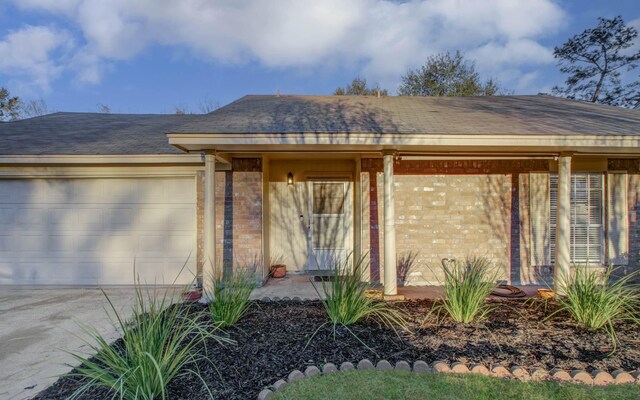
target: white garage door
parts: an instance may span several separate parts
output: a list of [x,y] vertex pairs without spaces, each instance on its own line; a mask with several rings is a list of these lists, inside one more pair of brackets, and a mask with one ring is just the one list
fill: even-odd
[[0,284],[37,284],[90,285],[131,284],[134,280],[134,265],[142,283],[172,283],[190,254],[190,262],[179,278],[179,283],[188,283],[193,279],[195,271],[196,237],[196,195],[194,178],[185,178],[87,179],[14,179],[0,180]]

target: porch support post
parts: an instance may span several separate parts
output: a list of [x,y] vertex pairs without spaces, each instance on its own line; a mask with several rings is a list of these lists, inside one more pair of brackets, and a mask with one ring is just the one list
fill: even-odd
[[202,277],[204,290],[209,293],[213,282],[213,278],[216,266],[216,249],[215,202],[215,165],[216,161],[215,152],[204,154],[205,163],[204,184],[204,223],[203,252],[204,256],[202,268]]
[[394,152],[386,150],[383,154],[384,176],[384,296],[397,296],[396,251],[395,216],[394,193]]
[[570,218],[571,186],[571,160],[572,158],[570,154],[561,154],[558,160],[558,185],[557,196],[555,254],[554,279],[554,291],[560,295],[564,294],[562,288],[565,279],[569,278],[571,260],[570,255],[570,238],[571,222]]

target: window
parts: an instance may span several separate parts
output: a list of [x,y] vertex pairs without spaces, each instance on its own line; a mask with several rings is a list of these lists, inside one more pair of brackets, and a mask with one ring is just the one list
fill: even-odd
[[[570,236],[571,250],[571,262],[576,263],[603,264],[603,173],[577,173],[571,175],[571,206],[570,210],[571,226]],[[551,259],[554,263],[555,252],[556,218],[558,181],[557,174],[551,174],[550,179],[550,233]]]

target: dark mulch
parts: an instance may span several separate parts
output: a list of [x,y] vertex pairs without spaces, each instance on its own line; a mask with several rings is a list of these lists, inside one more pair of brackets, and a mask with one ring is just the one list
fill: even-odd
[[[222,346],[214,342],[207,343],[205,351],[211,361],[198,363],[197,367],[216,399],[253,399],[262,388],[286,376],[293,369],[303,370],[309,365],[320,366],[328,361],[338,364],[344,361],[356,362],[364,358],[372,360],[386,359],[392,362],[399,360],[432,362],[436,360],[475,362],[513,366],[574,369],[579,368],[590,370],[595,368],[632,370],[640,368],[640,331],[631,324],[619,324],[618,329],[618,348],[613,354],[610,338],[604,333],[585,330],[570,322],[566,316],[558,314],[550,320],[542,321],[550,310],[545,311],[542,303],[525,302],[520,300],[511,300],[500,304],[483,324],[466,325],[449,322],[420,324],[431,309],[432,301],[414,301],[395,304],[408,316],[411,333],[402,333],[399,337],[392,331],[371,320],[349,328],[339,327],[334,331],[330,325],[320,326],[327,321],[322,305],[318,302],[257,302],[251,313],[227,333],[238,344]],[[200,379],[193,376],[184,376],[170,383],[170,399],[209,398]],[[61,378],[51,387],[37,395],[37,399],[66,399],[79,385],[73,378]],[[108,398],[108,391],[101,389],[88,392],[84,398]]]

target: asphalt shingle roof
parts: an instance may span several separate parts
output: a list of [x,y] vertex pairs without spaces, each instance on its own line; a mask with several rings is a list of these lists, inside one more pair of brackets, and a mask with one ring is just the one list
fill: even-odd
[[13,122],[0,123],[0,154],[41,155],[66,154],[77,155],[110,154],[177,154],[183,152],[169,145],[165,133],[181,125],[188,116],[182,115],[142,115],[120,114],[78,113],[61,112]]
[[246,96],[198,120],[186,121],[173,133],[296,133],[347,132],[438,134],[490,134],[494,135],[561,134],[635,135],[640,133],[640,111],[619,108],[546,96],[453,97],[416,97],[394,96],[385,97],[365,96]]
[[322,132],[415,134],[568,135],[592,134],[601,135],[640,135],[640,110],[630,110],[546,96],[447,97],[299,96],[250,95],[242,98],[209,114],[203,115],[147,115],[80,113],[58,113],[14,122],[0,123],[0,155],[107,154],[175,154],[181,152],[168,144],[165,133],[318,133]]

